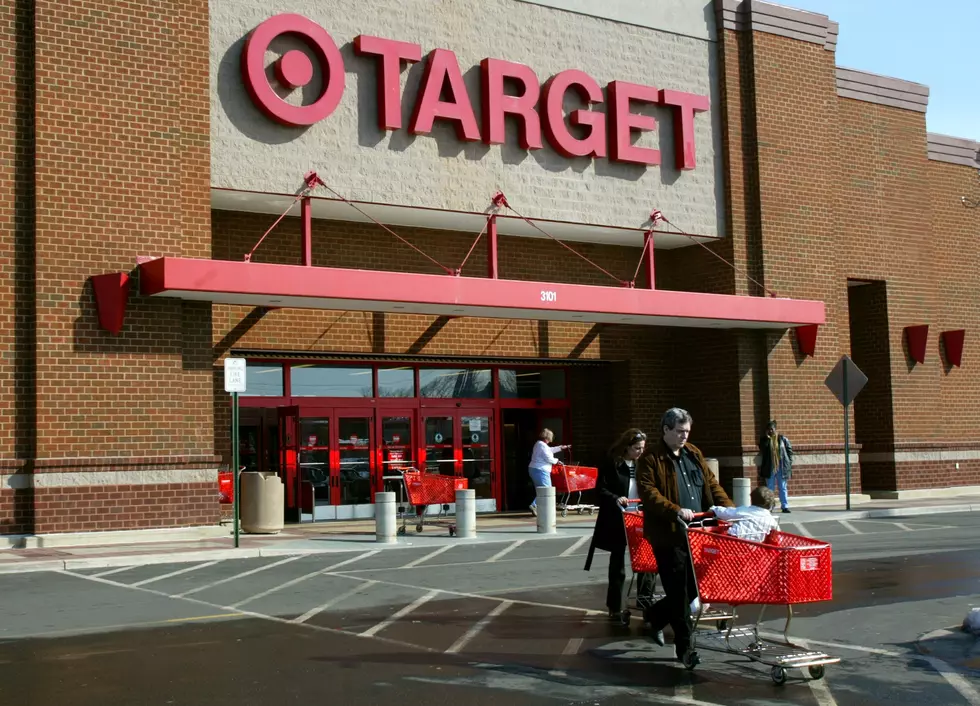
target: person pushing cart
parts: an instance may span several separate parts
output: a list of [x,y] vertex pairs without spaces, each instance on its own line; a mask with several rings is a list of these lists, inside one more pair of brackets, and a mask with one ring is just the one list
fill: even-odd
[[644,611],[644,617],[658,645],[664,645],[663,629],[670,623],[674,633],[675,654],[678,660],[686,663],[691,646],[693,624],[690,605],[699,594],[683,523],[692,521],[695,515],[713,506],[732,507],[733,503],[709,471],[703,455],[696,447],[687,443],[693,421],[689,412],[679,408],[671,408],[663,414],[660,427],[662,438],[647,447],[647,453],[640,458],[637,465],[636,479],[643,510],[643,534],[652,546],[665,597]]

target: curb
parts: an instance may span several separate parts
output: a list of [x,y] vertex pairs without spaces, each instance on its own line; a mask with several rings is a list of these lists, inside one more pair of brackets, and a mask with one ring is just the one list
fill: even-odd
[[[809,523],[844,520],[867,519],[879,519],[940,514],[953,514],[975,512],[980,512],[980,504],[965,504],[961,505],[953,505],[929,507],[891,508],[865,510],[835,511],[824,516],[800,517],[804,512],[816,512],[802,509],[797,514],[800,522]],[[793,523],[793,518],[780,518],[786,522]]]

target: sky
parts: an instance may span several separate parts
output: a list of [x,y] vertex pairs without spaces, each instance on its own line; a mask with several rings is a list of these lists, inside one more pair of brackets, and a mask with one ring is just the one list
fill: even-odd
[[836,53],[837,65],[920,83],[929,87],[930,93],[926,117],[927,131],[980,141],[980,0],[777,0],[778,4],[827,15],[841,26]]

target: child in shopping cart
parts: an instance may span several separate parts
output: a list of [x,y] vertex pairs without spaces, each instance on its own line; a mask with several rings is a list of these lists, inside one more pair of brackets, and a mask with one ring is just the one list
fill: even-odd
[[758,486],[750,494],[750,505],[737,507],[723,507],[717,506],[709,508],[717,519],[732,523],[728,530],[728,534],[748,541],[763,542],[772,530],[778,530],[778,520],[770,513],[775,504],[775,494],[765,486]]

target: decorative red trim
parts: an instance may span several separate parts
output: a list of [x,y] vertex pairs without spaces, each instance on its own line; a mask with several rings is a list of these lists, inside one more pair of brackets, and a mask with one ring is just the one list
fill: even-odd
[[795,333],[800,352],[807,357],[813,357],[815,352],[815,348],[818,331],[818,325],[808,325],[795,328]]
[[825,323],[824,302],[803,300],[541,282],[285,265],[165,257],[140,265],[142,294],[263,306],[275,303],[285,307],[397,311],[526,319],[708,327],[789,327]]
[[119,334],[122,328],[125,314],[125,310],[130,288],[129,275],[121,272],[92,276],[91,278],[97,307],[99,323],[101,327],[114,335]]
[[925,362],[929,325],[925,325],[919,325],[907,326],[904,330],[906,337],[909,353],[912,359],[920,364]]
[[953,366],[960,367],[962,362],[962,355],[964,346],[965,334],[965,329],[951,330],[941,332],[940,337],[944,349],[947,362]]

